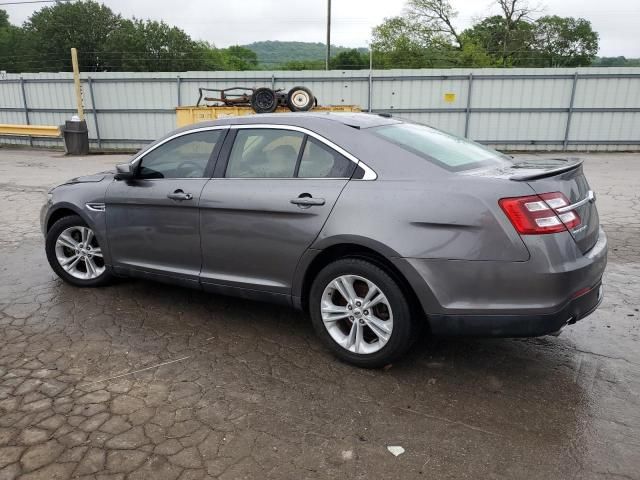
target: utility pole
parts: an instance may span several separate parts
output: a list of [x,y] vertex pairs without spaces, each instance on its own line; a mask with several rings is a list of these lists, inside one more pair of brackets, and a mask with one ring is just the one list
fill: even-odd
[[82,97],[82,92],[80,80],[79,68],[77,50],[76,48],[71,48],[71,55],[73,71],[74,85],[76,99],[77,111],[80,120],[84,120],[84,113]]
[[373,85],[373,46],[371,42],[369,45],[369,60],[368,91],[368,112],[372,112],[372,107]]
[[327,22],[326,45],[326,70],[330,70],[330,58],[331,40],[330,36],[331,24],[331,0],[327,0]]

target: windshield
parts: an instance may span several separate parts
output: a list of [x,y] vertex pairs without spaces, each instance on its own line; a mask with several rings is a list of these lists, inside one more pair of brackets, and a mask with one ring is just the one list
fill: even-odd
[[496,151],[474,142],[463,138],[448,134],[439,130],[418,124],[405,123],[377,127],[370,129],[373,133],[411,152],[421,156],[449,170],[456,171],[466,170],[493,164],[513,163],[511,158]]

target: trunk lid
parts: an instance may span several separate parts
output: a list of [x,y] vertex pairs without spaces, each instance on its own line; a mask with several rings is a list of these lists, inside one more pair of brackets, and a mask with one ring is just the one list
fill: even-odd
[[526,182],[538,194],[554,192],[562,192],[568,200],[570,206],[556,209],[557,213],[563,213],[563,211],[572,211],[580,217],[580,223],[569,230],[581,251],[585,253],[593,247],[597,241],[599,234],[599,218],[595,202],[595,196],[591,190],[584,174],[581,159],[528,159],[521,162],[516,162],[509,168],[511,180]]

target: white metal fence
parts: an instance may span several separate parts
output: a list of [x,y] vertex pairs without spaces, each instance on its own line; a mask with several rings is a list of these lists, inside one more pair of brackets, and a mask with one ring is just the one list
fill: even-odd
[[[186,72],[119,73],[113,72],[84,73],[82,77],[85,110],[92,146],[104,149],[138,148],[175,128],[175,107],[195,104],[199,87],[225,88],[238,85],[289,88],[301,84],[310,87],[322,105],[356,104],[366,111],[385,112],[419,121],[505,150],[640,150],[640,68],[580,68],[576,69],[457,69],[324,71]],[[72,75],[68,73],[8,74],[0,81],[0,123],[60,125],[75,112]],[[47,146],[60,140],[0,136],[0,142]]]

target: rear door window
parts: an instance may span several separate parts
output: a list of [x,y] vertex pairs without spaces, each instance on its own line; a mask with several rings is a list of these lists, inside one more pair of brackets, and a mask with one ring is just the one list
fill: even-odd
[[355,163],[315,138],[294,130],[280,129],[253,128],[249,129],[238,129],[234,143],[229,156],[225,174],[225,178],[350,178],[356,167]]
[[355,163],[345,157],[321,142],[311,137],[307,137],[304,151],[301,160],[297,177],[305,178],[350,178],[355,168]]

